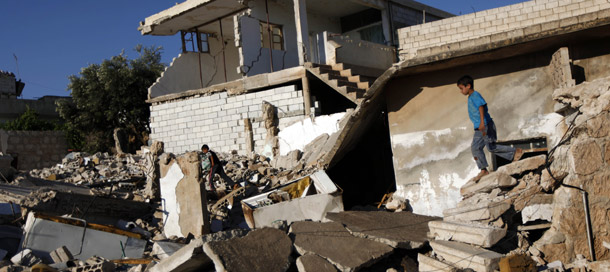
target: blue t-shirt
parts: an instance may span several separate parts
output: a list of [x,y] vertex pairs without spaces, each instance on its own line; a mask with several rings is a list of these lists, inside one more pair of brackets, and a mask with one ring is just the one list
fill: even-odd
[[480,116],[479,107],[482,106],[484,107],[485,120],[484,118],[485,125],[492,121],[492,120],[488,112],[488,109],[486,101],[483,98],[477,91],[473,91],[473,93],[468,96],[468,109],[469,117],[473,124],[475,129],[478,129],[480,125]]

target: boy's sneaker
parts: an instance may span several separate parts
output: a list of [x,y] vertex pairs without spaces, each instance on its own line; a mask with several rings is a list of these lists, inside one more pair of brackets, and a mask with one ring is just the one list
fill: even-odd
[[519,161],[523,155],[524,153],[522,148],[517,148],[514,155],[513,162]]

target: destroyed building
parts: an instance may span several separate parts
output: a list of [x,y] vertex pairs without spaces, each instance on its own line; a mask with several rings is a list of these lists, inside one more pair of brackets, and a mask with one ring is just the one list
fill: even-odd
[[[270,103],[277,111],[280,130],[288,124],[308,116],[328,115],[354,108],[372,81],[396,61],[396,30],[401,27],[448,17],[448,13],[410,1],[338,1],[329,6],[319,1],[266,1],[202,0],[184,2],[145,19],[138,29],[145,35],[180,35],[183,53],[176,57],[160,78],[149,88],[149,101],[151,105],[151,138],[165,142],[167,151],[179,153],[189,150],[198,150],[203,142],[220,151],[238,150],[241,154],[249,152],[246,141],[253,141],[252,149],[260,153],[264,149],[266,132],[262,119],[263,101]],[[244,127],[247,122],[251,122],[252,136],[249,140]]]
[[[149,91],[153,144],[134,155],[72,154],[52,169],[30,171],[31,175],[46,179],[19,180],[19,186],[1,185],[15,199],[24,198],[22,209],[54,214],[28,213],[23,238],[14,231],[4,236],[27,245],[23,251],[10,250],[11,263],[26,266],[41,262],[55,262],[54,268],[79,258],[71,269],[110,265],[133,271],[545,271],[608,271],[610,267],[609,194],[610,138],[610,1],[593,0],[537,0],[397,29],[398,62],[367,76],[352,76],[353,71],[373,72],[376,67],[341,60],[340,50],[350,46],[334,47],[335,56],[318,64],[306,56],[322,56],[311,51],[316,35],[309,35],[310,49],[297,50],[295,67],[274,71],[276,59],[273,38],[264,39],[266,16],[283,7],[295,12],[296,33],[303,30],[303,11],[307,11],[310,32],[318,1],[268,1],[269,9],[259,6],[263,1],[188,1],[148,18],[139,28],[144,34],[167,35],[179,32],[182,24],[192,27],[180,33],[184,43],[197,49],[194,64],[200,56],[212,56],[215,62],[226,50],[203,54],[205,41],[226,37],[222,28],[233,20],[239,79],[211,84],[217,75],[195,69],[194,87],[183,85],[193,78],[184,52]],[[475,88],[483,94],[497,123],[501,142],[525,149],[525,156],[514,163],[491,157],[493,171],[479,181],[469,180],[477,172],[468,147],[472,131],[466,116],[465,101],[454,82],[465,73],[475,77]],[[203,187],[199,147],[206,142],[221,155],[229,175],[242,185],[214,193]],[[241,45],[255,34],[259,52],[267,51],[269,70],[248,75],[252,64],[243,67]],[[49,228],[73,229],[87,239],[65,239],[66,246],[59,245]],[[341,12],[354,13],[354,3],[370,7],[372,1],[344,1]],[[4,217],[16,217],[13,202],[1,206]],[[149,185],[159,180],[160,203]],[[219,27],[220,34],[202,31],[211,24]],[[73,185],[69,186],[49,179],[54,175]],[[373,37],[368,30],[358,33],[363,40]],[[117,216],[123,217],[110,228],[96,224],[117,221]],[[276,33],[287,41],[287,27]],[[266,29],[271,38],[277,25]],[[325,33],[321,39],[340,37]],[[253,30],[244,34],[249,21]],[[392,14],[394,3],[384,10]],[[381,13],[381,28],[387,23]],[[369,42],[359,41],[369,51]],[[263,47],[270,39],[272,47]]]

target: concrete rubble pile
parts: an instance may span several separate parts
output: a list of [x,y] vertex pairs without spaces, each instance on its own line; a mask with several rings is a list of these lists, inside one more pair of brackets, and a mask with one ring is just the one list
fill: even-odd
[[[470,181],[461,188],[462,200],[455,208],[445,210],[443,221],[429,221],[431,252],[418,255],[419,271],[458,271],[462,269],[470,269],[477,271],[609,271],[610,261],[594,261],[595,259],[607,260],[610,253],[608,246],[609,237],[607,212],[610,206],[607,201],[610,194],[608,190],[610,145],[610,77],[572,87],[555,90],[553,97],[557,102],[556,109],[567,118],[557,126],[558,134],[564,136],[558,144],[550,150],[549,154],[529,157],[500,167],[477,182]],[[588,244],[586,216],[592,221],[592,250]],[[588,205],[583,205],[583,192],[587,193]]]
[[[226,172],[239,186],[232,188],[224,184],[224,180],[214,177],[216,191],[205,190],[206,172],[202,171],[202,152],[190,152],[180,155],[163,152],[163,143],[154,141],[152,146],[144,147],[135,154],[122,153],[115,155],[100,153],[90,155],[80,152],[70,153],[54,167],[17,173],[14,179],[0,183],[0,258],[0,271],[26,271],[40,269],[46,271],[183,271],[189,267],[204,268],[224,267],[238,264],[223,264],[223,247],[233,244],[212,246],[211,242],[217,242],[244,237],[245,247],[274,233],[287,241],[287,248],[280,248],[285,260],[278,268],[289,268],[295,260],[291,253],[292,243],[286,232],[289,225],[286,221],[266,222],[276,227],[283,222],[283,231],[270,232],[262,228],[262,236],[257,231],[246,237],[252,227],[247,224],[241,201],[264,194],[264,206],[251,205],[250,215],[252,220],[256,219],[260,229],[266,217],[273,214],[268,208],[274,208],[273,204],[308,205],[322,201],[321,210],[293,215],[298,219],[323,218],[327,211],[343,212],[340,191],[325,174],[318,173],[315,164],[307,166],[297,158],[286,156],[274,161],[257,154],[218,153]],[[189,256],[201,256],[205,244],[209,257],[194,261]],[[260,269],[267,267],[266,263],[257,262]],[[279,254],[268,254],[271,262]],[[318,181],[321,174],[327,179]],[[246,263],[240,267],[250,267]]]

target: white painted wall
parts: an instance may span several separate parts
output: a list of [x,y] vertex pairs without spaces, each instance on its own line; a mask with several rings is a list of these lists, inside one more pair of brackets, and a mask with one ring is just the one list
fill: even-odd
[[165,176],[160,179],[160,184],[161,200],[163,211],[164,234],[168,237],[173,236],[182,237],[184,236],[181,231],[180,222],[180,206],[177,199],[176,190],[177,185],[184,176],[184,175],[177,161],[175,160]]
[[[149,98],[152,98],[167,94],[178,93],[190,90],[198,89],[225,82],[224,73],[224,65],[222,53],[222,44],[219,37],[210,37],[208,41],[210,50],[210,53],[203,53],[189,52],[183,53],[176,57],[157,80],[149,89]],[[227,81],[233,81],[242,77],[235,69],[239,64],[239,58],[238,51],[233,40],[226,37],[225,54],[227,70]],[[201,71],[201,78],[199,72],[199,71]]]
[[[249,76],[266,73],[271,71],[269,48],[261,48],[260,21],[266,22],[267,15],[264,1],[252,1],[251,4],[251,10],[249,15],[238,17],[240,27],[236,36],[240,37],[237,43],[240,55],[240,70]],[[273,1],[269,1],[269,5],[270,23],[282,26],[284,37],[284,50],[272,50],[274,71],[277,71],[293,67],[298,66],[298,53],[296,39],[296,30],[293,5],[280,5]]]
[[280,155],[284,156],[293,150],[303,150],[305,146],[319,136],[323,134],[331,135],[339,130],[339,122],[345,114],[344,112],[330,115],[321,116],[315,117],[313,121],[309,118],[306,118],[287,127],[281,130],[278,135],[280,148]]

